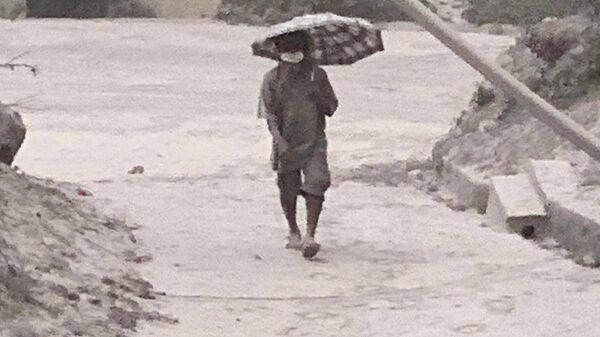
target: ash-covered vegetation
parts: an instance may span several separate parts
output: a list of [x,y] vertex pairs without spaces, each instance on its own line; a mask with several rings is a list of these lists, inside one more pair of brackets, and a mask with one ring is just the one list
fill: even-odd
[[[482,84],[477,90],[469,107],[464,111],[449,135],[439,142],[434,149],[434,160],[439,171],[447,161],[462,167],[471,167],[485,175],[513,174],[521,171],[529,159],[564,159],[582,167],[588,184],[600,184],[600,169],[596,163],[548,127],[534,118],[510,97],[488,84]],[[499,60],[503,67],[534,91],[600,137],[600,23],[594,17],[572,16],[560,19],[547,20],[529,27],[517,41]]]
[[[224,0],[219,8],[218,18],[229,23],[237,24],[242,23],[256,25],[262,25],[273,24],[288,20],[295,16],[314,13],[331,12],[340,15],[365,18],[376,22],[405,21],[410,19],[394,1],[386,0],[371,1],[349,0],[297,0],[293,1],[283,0]],[[426,0],[422,0],[425,4],[430,5]]]

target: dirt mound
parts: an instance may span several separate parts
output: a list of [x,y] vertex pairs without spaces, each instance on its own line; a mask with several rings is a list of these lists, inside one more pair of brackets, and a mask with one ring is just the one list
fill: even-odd
[[[460,167],[469,167],[483,176],[520,173],[528,159],[565,159],[585,168],[588,179],[598,174],[598,165],[549,128],[532,117],[511,98],[487,84],[482,84],[477,90],[469,107],[464,111],[449,135],[436,144],[433,155],[436,168],[440,172],[445,164],[449,162]],[[530,27],[522,38],[518,39],[517,44],[500,58],[501,64],[529,87],[556,106],[563,109],[576,121],[600,137],[600,93],[600,24],[582,16],[564,18],[546,21]]]
[[109,218],[99,213],[85,199],[91,194],[76,186],[39,180],[17,172],[5,165],[0,164],[0,323],[0,336],[88,336],[105,337],[124,336],[135,329],[137,320],[142,319],[171,321],[158,314],[146,311],[142,300],[155,297],[151,285],[140,278],[134,270],[135,252],[135,239],[130,229],[121,221]]
[[[226,22],[234,24],[244,23],[248,24],[257,25],[274,24],[288,20],[296,16],[315,13],[330,12],[344,16],[357,17],[362,17],[376,22],[405,21],[410,19],[399,7],[395,2],[387,0],[377,1],[335,0],[299,0],[295,1],[281,0],[224,0],[220,6],[218,11],[217,18]],[[427,4],[430,8],[434,9],[427,0],[422,0],[423,3]]]

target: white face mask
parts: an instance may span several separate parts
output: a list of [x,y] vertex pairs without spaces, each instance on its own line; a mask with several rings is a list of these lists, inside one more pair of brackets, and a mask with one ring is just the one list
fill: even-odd
[[281,61],[288,63],[297,64],[301,62],[304,58],[304,54],[301,50],[297,52],[289,53],[282,53],[280,56]]

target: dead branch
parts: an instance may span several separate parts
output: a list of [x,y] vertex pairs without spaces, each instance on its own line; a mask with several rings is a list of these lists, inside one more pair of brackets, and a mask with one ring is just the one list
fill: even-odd
[[14,109],[15,108],[27,110],[32,111],[45,111],[49,109],[45,108],[34,107],[29,104],[36,102],[34,101],[42,95],[39,93],[36,94],[35,94],[20,98],[15,101],[8,103],[4,103],[5,106],[9,107]]
[[29,52],[25,52],[14,57],[4,63],[0,63],[0,68],[7,68],[11,70],[12,71],[16,70],[18,68],[24,68],[28,69],[32,72],[33,76],[37,76],[38,72],[38,70],[37,66],[25,63],[16,63],[15,61],[19,60],[20,59],[24,56],[28,54],[29,54]]
[[5,104],[7,106],[20,106],[25,103],[31,102],[32,101],[40,96],[39,94],[34,94],[32,95],[31,95],[20,98],[17,100],[11,103]]

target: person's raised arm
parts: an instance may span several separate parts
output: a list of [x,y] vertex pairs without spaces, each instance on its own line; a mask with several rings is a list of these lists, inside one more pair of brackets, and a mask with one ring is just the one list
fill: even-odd
[[320,112],[330,117],[334,114],[338,107],[338,100],[332,87],[327,74],[323,69],[317,68],[316,79],[318,81],[318,85],[319,91],[315,94],[315,98],[317,106]]

